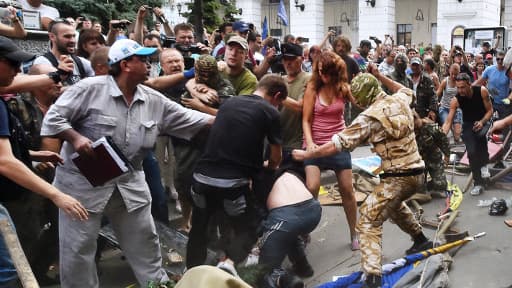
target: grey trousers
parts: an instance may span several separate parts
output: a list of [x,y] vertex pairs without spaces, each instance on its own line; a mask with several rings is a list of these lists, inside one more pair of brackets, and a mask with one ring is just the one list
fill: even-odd
[[[149,281],[167,281],[168,277],[162,266],[162,260],[158,237],[151,213],[150,204],[128,213],[119,191],[116,189],[105,208],[104,213],[108,218],[123,251],[140,285],[145,288]],[[61,287],[77,287],[92,288],[99,287],[99,284],[95,261],[96,244],[102,217],[102,213],[90,213],[87,221],[74,220],[60,210],[59,212],[60,260],[60,273]]]

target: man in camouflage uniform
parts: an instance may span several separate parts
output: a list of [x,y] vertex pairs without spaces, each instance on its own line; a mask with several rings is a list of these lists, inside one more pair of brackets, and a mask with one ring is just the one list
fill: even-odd
[[[354,78],[351,84],[352,94],[362,107],[370,106],[356,118],[351,125],[339,133],[334,135],[331,141],[311,151],[293,150],[295,160],[301,160],[332,155],[344,149],[351,150],[362,143],[369,142],[374,145],[374,150],[382,159],[381,169],[385,172],[380,175],[382,181],[367,198],[360,208],[360,216],[357,229],[360,234],[360,245],[362,256],[362,269],[366,275],[366,280],[363,287],[381,287],[382,233],[383,222],[389,218],[414,239],[414,245],[405,252],[409,254],[433,247],[432,242],[428,240],[422,232],[422,228],[404,201],[419,190],[424,182],[424,163],[419,155],[415,139],[413,114],[410,105],[413,99],[413,94],[411,90],[379,73],[377,67],[371,63],[368,68],[375,77],[368,73],[362,74]],[[381,90],[378,79],[390,90],[396,93],[391,96]]]
[[443,155],[448,158],[450,153],[449,144],[449,140],[436,123],[427,118],[420,118],[416,112],[415,115],[415,128],[416,140],[419,152],[425,163],[425,169],[426,167],[425,175],[430,174],[431,179],[426,186],[428,190],[445,190],[447,186],[447,182],[444,168]]
[[[404,87],[412,89],[413,88],[413,84],[411,79],[407,76],[406,71],[408,64],[408,59],[406,55],[404,54],[397,54],[394,60],[393,67],[394,65],[394,70],[392,73],[388,74],[388,77],[404,86]],[[387,87],[383,87],[384,91],[390,95],[391,91],[389,91]]]
[[433,82],[431,78],[428,74],[424,72],[421,59],[417,57],[413,57],[411,60],[411,71],[412,69],[411,79],[413,83],[414,91],[416,97],[415,110],[421,118],[428,117],[434,121],[436,121],[436,113],[438,110],[438,103],[436,94],[434,90],[434,86]]

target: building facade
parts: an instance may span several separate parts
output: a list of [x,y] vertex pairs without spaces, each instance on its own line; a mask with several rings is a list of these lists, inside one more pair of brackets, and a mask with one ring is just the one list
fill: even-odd
[[[462,46],[464,42],[463,35],[464,27],[492,27],[499,26],[512,27],[512,0],[435,0],[431,1],[415,0],[283,0],[289,24],[285,26],[277,15],[280,0],[236,0],[237,7],[242,8],[242,20],[253,23],[261,32],[263,22],[266,16],[269,28],[269,35],[276,37],[282,37],[287,34],[309,38],[310,45],[321,43],[328,30],[333,30],[350,38],[354,47],[363,39],[375,36],[384,41],[384,35],[388,34],[392,36],[395,44],[422,47],[438,44],[448,47],[457,44]],[[182,21],[174,8],[168,16],[177,21]],[[512,37],[507,37],[506,47],[512,46]],[[170,4],[174,5],[175,0],[170,0]]]

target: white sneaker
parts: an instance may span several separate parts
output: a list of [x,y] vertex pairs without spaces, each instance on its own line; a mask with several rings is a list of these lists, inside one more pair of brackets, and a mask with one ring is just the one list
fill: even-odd
[[223,270],[228,273],[234,276],[235,277],[239,278],[238,274],[231,260],[227,259],[226,260],[219,262],[216,267]]
[[474,186],[472,190],[470,192],[471,195],[476,196],[480,195],[483,191],[483,187],[479,185],[475,185],[477,186]]

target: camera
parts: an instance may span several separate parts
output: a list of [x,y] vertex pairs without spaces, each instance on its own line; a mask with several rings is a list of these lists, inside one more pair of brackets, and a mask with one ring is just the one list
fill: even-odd
[[378,45],[382,43],[382,41],[375,36],[370,36],[369,39],[372,40]]
[[12,0],[0,0],[0,7],[5,8],[9,6],[11,6],[19,10],[20,9],[22,9],[22,5],[21,5],[20,1]]
[[201,53],[201,48],[200,48],[196,45],[192,45],[184,46],[186,45],[175,44],[175,48],[183,54],[184,53],[197,54]]
[[112,23],[112,28],[119,29],[125,29],[132,23],[128,21],[121,21],[117,23]]
[[176,42],[176,37],[173,37],[161,36],[162,47],[165,48],[170,48],[174,47],[174,46]]

